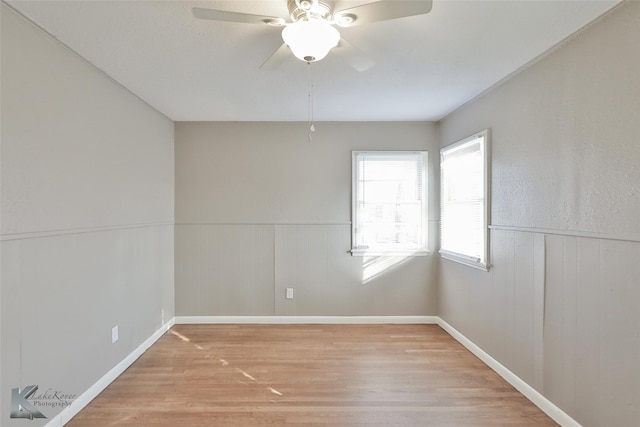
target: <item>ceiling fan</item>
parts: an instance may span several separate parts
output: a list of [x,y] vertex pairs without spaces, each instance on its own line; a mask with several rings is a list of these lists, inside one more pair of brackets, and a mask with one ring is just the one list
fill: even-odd
[[322,60],[333,48],[337,47],[336,52],[358,71],[365,71],[374,65],[374,61],[361,51],[342,38],[335,26],[344,28],[382,21],[429,13],[432,7],[432,0],[383,0],[354,7],[334,11],[331,3],[320,0],[288,0],[289,22],[284,18],[202,8],[192,8],[193,17],[201,19],[252,24],[264,24],[275,27],[285,27],[282,31],[283,45],[260,66],[264,69],[275,68],[287,58],[291,52],[299,59],[308,63]]

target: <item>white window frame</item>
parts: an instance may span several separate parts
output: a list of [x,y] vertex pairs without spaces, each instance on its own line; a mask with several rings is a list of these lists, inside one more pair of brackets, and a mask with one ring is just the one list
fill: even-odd
[[[441,170],[440,183],[441,235],[441,247],[439,252],[443,258],[464,264],[468,266],[488,271],[490,267],[489,258],[489,243],[490,199],[490,152],[489,129],[485,129],[450,145],[440,149],[440,162]],[[444,189],[446,184],[445,169],[443,165],[445,153],[453,151],[478,140],[481,139],[483,146],[483,174],[484,178],[483,219],[481,223],[483,240],[482,255],[478,257],[468,254],[455,252],[442,247],[442,236],[444,232],[444,223],[445,193]]]
[[[352,151],[352,207],[351,211],[352,215],[352,244],[351,255],[356,256],[425,256],[429,254],[428,249],[428,186],[428,151]],[[418,155],[422,157],[422,188],[423,190],[422,211],[421,215],[422,219],[421,242],[420,248],[416,249],[407,249],[409,248],[395,250],[375,248],[365,248],[357,247],[358,237],[358,232],[357,228],[359,223],[358,184],[359,179],[358,172],[358,158],[362,155],[373,156],[380,155],[381,157],[414,155]]]

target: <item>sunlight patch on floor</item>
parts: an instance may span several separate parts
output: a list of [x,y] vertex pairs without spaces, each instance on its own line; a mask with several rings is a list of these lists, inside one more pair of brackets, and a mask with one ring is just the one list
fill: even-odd
[[180,333],[173,330],[170,330],[171,333],[176,336],[182,340],[186,342],[190,342],[190,339],[187,337],[181,334]]
[[280,396],[283,396],[283,394],[277,390],[271,387],[268,387],[269,390],[273,393]]
[[242,369],[236,368],[236,370],[242,374],[244,376],[249,379],[253,381],[257,381],[256,379],[249,374],[243,370]]

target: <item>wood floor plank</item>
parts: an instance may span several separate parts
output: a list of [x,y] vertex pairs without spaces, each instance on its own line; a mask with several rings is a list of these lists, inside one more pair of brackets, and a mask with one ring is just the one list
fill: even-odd
[[441,426],[446,427],[515,426],[521,427],[557,426],[552,420],[444,331],[436,325],[177,325],[163,336],[117,379],[66,425],[73,426],[305,426]]

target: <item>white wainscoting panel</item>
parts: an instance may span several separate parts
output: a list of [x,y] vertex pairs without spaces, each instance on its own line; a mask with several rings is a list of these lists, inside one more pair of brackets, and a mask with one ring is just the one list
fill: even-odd
[[617,426],[640,425],[640,242],[556,234],[548,234],[493,228],[491,232],[492,268],[487,274],[442,260],[439,317],[466,336],[493,358],[528,384],[577,422],[585,426]]
[[269,225],[196,224],[192,225],[176,225],[176,315],[273,315],[274,287],[273,254],[274,242],[273,227]]

